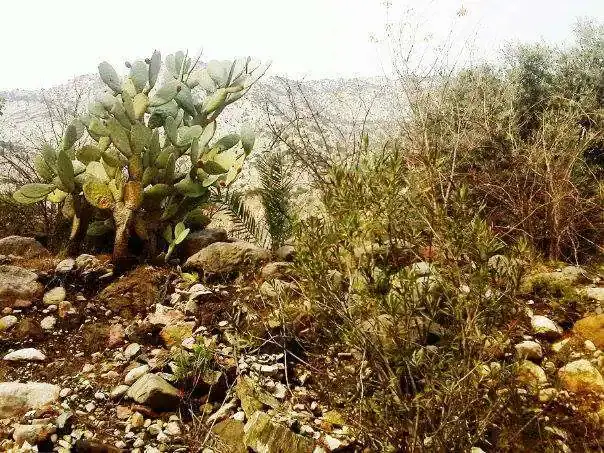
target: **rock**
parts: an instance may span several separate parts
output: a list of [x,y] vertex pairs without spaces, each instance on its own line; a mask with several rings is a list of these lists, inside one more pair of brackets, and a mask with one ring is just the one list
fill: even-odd
[[419,261],[421,262],[416,262],[409,266],[411,273],[417,277],[425,277],[429,276],[434,273],[434,267],[431,263],[423,261]]
[[585,393],[592,392],[600,394],[604,392],[604,379],[598,370],[586,359],[580,359],[567,364],[558,370],[558,377],[563,388],[569,391],[577,393]]
[[140,378],[142,376],[149,372],[150,368],[149,365],[141,365],[130,370],[126,375],[124,381],[126,384],[130,384],[134,382]]
[[181,246],[182,256],[187,258],[191,256],[212,244],[218,242],[227,242],[227,232],[223,229],[203,229],[203,230],[191,232]]
[[531,318],[531,326],[534,334],[541,336],[548,339],[555,339],[561,336],[562,332],[562,328],[553,321],[546,317],[541,315],[536,315]]
[[185,320],[185,315],[180,311],[176,309],[166,306],[160,304],[156,304],[155,312],[148,315],[147,320],[153,325],[159,325],[166,326],[175,324]]
[[543,384],[547,383],[547,377],[544,370],[539,366],[527,360],[523,360],[518,367],[516,378],[517,378],[518,383],[533,390],[537,390]]
[[180,401],[180,395],[178,390],[158,375],[154,374],[145,374],[136,381],[130,388],[127,393],[128,397],[132,398],[136,403],[147,405],[156,410],[171,410],[176,408]]
[[225,452],[226,451],[234,453],[247,453],[248,450],[244,443],[244,424],[243,422],[231,419],[223,420],[212,427],[212,432],[216,437],[215,441],[218,446],[222,446]]
[[42,352],[37,349],[33,348],[24,348],[12,352],[7,354],[3,358],[3,360],[8,361],[42,361],[46,360],[46,356]]
[[116,447],[96,441],[85,439],[80,439],[75,442],[73,451],[77,453],[123,453],[123,451]]
[[244,375],[242,375],[238,378],[235,390],[241,406],[243,410],[248,418],[257,411],[262,410],[267,406],[274,409],[280,406],[279,401],[272,395],[261,388],[259,384],[249,377]]
[[28,442],[30,444],[35,445],[46,440],[50,435],[55,433],[56,429],[54,425],[50,423],[43,424],[38,424],[26,425],[18,424],[14,426],[13,438],[18,445]]
[[30,237],[16,236],[10,236],[0,239],[0,255],[12,255],[21,257],[25,259],[37,258],[50,256],[50,252],[36,240]]
[[174,422],[168,422],[165,427],[165,431],[168,435],[173,436],[177,436],[181,435],[182,432],[178,424],[178,423]]
[[576,322],[573,327],[573,332],[585,340],[591,340],[599,349],[604,349],[604,313],[599,315],[589,316],[581,319]]
[[293,265],[289,262],[272,262],[267,264],[263,267],[261,271],[261,275],[262,279],[266,280],[270,280],[281,277],[287,276],[291,270]]
[[126,336],[124,327],[120,323],[114,324],[110,326],[109,331],[109,337],[107,343],[107,348],[114,348],[124,343]]
[[269,415],[261,411],[256,411],[244,426],[244,444],[249,448],[258,453],[281,453],[285,452],[292,453],[312,453],[315,447],[315,443],[312,439],[296,434],[288,428],[272,421]]
[[67,258],[58,263],[55,269],[55,272],[60,273],[68,273],[72,271],[74,269],[75,265],[75,259],[71,258]]
[[40,325],[41,328],[46,331],[53,330],[57,322],[55,317],[53,316],[47,316],[41,320]]
[[193,335],[193,330],[195,326],[195,322],[182,322],[177,324],[167,325],[160,331],[160,336],[164,342],[168,347],[181,345],[183,340]]
[[67,301],[63,300],[65,301],[60,302],[58,308],[58,313],[61,318],[65,318],[68,314],[72,313],[76,313],[72,306],[71,302]]
[[117,399],[121,397],[126,394],[130,386],[122,384],[116,387],[111,391],[110,396],[111,399]]
[[286,261],[291,261],[295,258],[295,254],[296,254],[294,246],[290,245],[284,245],[280,247],[275,251],[275,255],[281,260]]
[[567,266],[560,270],[551,272],[543,272],[527,276],[522,283],[522,290],[525,292],[538,292],[543,291],[554,294],[560,294],[572,288],[572,285],[588,280],[584,269],[578,266]]
[[543,356],[543,352],[540,344],[534,341],[524,341],[515,345],[516,352],[519,358],[522,358],[532,360],[540,360]]
[[211,275],[224,276],[252,268],[258,267],[260,264],[269,260],[271,255],[269,251],[247,242],[240,241],[231,243],[225,242],[217,242],[210,245],[188,258],[184,265],[184,270],[192,270],[201,271]]
[[137,356],[141,349],[141,346],[137,343],[130,343],[126,348],[124,352],[124,355],[128,360],[133,358],[133,357]]
[[75,269],[81,272],[90,272],[98,269],[102,266],[100,262],[95,256],[88,254],[80,254],[75,260]]
[[12,382],[2,382],[0,385],[0,418],[8,418],[21,415],[31,410],[36,410],[51,404],[59,399],[60,387],[52,384],[33,382],[26,383]]
[[43,286],[37,281],[38,277],[37,274],[31,271],[17,266],[5,265],[0,265],[0,307],[11,306],[17,300],[21,300],[30,301],[39,297],[43,291]]
[[14,326],[18,322],[18,318],[16,316],[12,315],[8,315],[1,318],[0,319],[0,331],[4,331],[9,329]]
[[587,288],[585,293],[588,298],[595,300],[599,302],[604,302],[604,287],[589,287],[591,288]]
[[66,291],[64,287],[60,286],[51,289],[44,294],[43,299],[43,303],[46,305],[57,305],[61,302],[65,300],[66,296]]
[[144,416],[139,412],[135,412],[130,418],[130,424],[135,428],[142,428],[144,425]]

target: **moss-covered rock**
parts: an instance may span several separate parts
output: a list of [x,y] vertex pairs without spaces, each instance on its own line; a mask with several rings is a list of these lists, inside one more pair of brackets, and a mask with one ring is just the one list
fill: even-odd
[[269,415],[261,411],[257,411],[249,419],[244,428],[244,442],[247,447],[258,453],[313,453],[315,446],[313,439],[302,436],[295,433],[288,428],[273,421]]

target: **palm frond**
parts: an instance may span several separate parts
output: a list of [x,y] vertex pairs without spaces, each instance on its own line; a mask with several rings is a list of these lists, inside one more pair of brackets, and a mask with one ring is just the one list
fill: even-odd
[[253,241],[257,244],[264,247],[268,245],[268,232],[265,224],[257,219],[249,207],[245,202],[243,193],[234,189],[231,189],[214,194],[212,201],[219,207],[219,211],[228,215],[235,225],[235,229],[231,233],[242,239]]
[[285,156],[280,152],[273,151],[261,154],[256,161],[256,168],[259,174],[260,184],[259,194],[264,210],[265,218],[270,236],[272,248],[276,248],[282,245],[290,236],[292,232],[292,226],[291,201],[293,186],[293,182],[290,171],[288,170]]

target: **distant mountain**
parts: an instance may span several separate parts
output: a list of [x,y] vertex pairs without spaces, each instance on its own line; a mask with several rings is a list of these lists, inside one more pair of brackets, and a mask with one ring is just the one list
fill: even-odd
[[[284,110],[288,109],[288,85],[294,87],[296,92],[301,88],[308,103],[328,121],[339,127],[349,127],[365,119],[367,109],[371,107],[371,113],[367,118],[368,123],[384,126],[397,116],[396,98],[393,84],[384,78],[350,79],[327,79],[298,82],[274,76],[267,76],[257,83],[243,99],[225,109],[219,118],[219,127],[226,131],[238,129],[243,121],[251,121],[259,132],[264,131],[268,118],[266,112],[267,104],[271,102],[279,104]],[[82,110],[99,93],[106,89],[97,74],[86,74],[52,88],[43,90],[23,90],[19,89],[0,92],[0,96],[6,100],[3,110],[4,115],[0,117],[0,141],[14,142],[28,146],[42,137],[52,137],[53,132],[49,122],[50,109],[54,116],[68,115],[77,103]],[[304,100],[297,92],[296,103],[301,105]]]

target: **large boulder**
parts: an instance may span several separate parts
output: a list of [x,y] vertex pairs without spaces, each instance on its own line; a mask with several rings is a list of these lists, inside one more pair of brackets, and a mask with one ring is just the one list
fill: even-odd
[[178,390],[161,377],[155,374],[143,374],[130,388],[126,395],[138,403],[148,406],[155,410],[161,411],[174,409],[180,404],[180,394]]
[[43,292],[43,286],[37,281],[38,277],[37,274],[31,271],[17,266],[7,265],[0,265],[0,307],[6,307],[11,306],[18,300],[31,300],[40,297]]
[[263,453],[312,453],[315,448],[315,443],[313,439],[296,434],[287,427],[274,422],[269,415],[261,411],[256,411],[250,418],[244,427],[244,444],[254,452]]
[[218,242],[227,242],[227,232],[223,229],[212,229],[211,228],[193,232],[188,235],[181,247],[183,257],[188,258],[211,244]]
[[596,393],[600,394],[604,393],[604,379],[598,370],[587,359],[581,359],[569,363],[558,370],[558,376],[561,386],[565,389],[577,393]]
[[9,255],[18,256],[27,259],[50,256],[50,252],[36,240],[30,237],[16,236],[10,236],[0,239],[0,255]]
[[604,302],[604,287],[591,287],[587,288],[585,293],[588,298],[594,300],[598,302]]
[[585,340],[589,340],[593,342],[596,347],[600,349],[604,349],[604,314],[585,317],[579,320],[573,325],[573,332]]
[[224,276],[245,270],[258,267],[271,258],[271,253],[267,250],[250,243],[240,241],[236,242],[217,242],[210,245],[188,258],[184,265],[184,269],[191,270],[200,271],[210,275]]
[[60,387],[52,384],[35,382],[24,383],[14,382],[2,382],[0,385],[0,419],[13,417],[21,415],[31,410],[36,410],[51,404],[59,399]]

